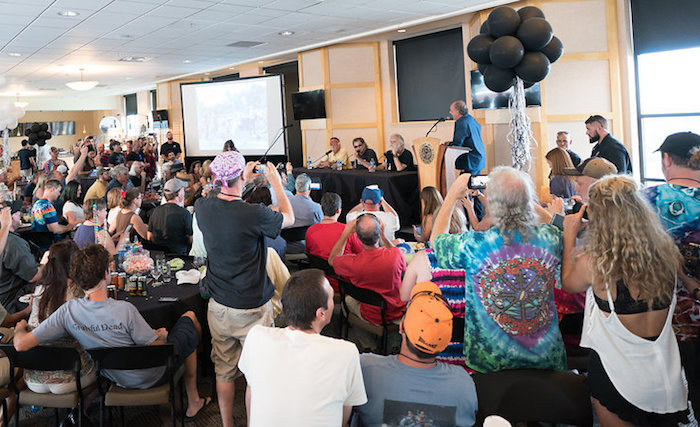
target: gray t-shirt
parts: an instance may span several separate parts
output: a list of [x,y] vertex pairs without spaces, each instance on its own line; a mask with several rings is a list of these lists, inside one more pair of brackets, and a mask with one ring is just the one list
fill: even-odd
[[358,416],[353,418],[353,426],[416,426],[421,425],[474,426],[477,407],[477,397],[474,382],[463,368],[442,363],[433,368],[418,368],[405,365],[398,361],[396,355],[386,356],[371,354],[361,354],[360,360],[368,402],[357,408]]
[[4,251],[0,252],[0,304],[7,307],[11,307],[19,295],[16,294],[36,275],[37,271],[36,263],[30,251],[28,243],[18,235],[14,233],[9,233]]
[[[86,298],[69,300],[32,331],[37,340],[42,344],[46,344],[66,336],[72,336],[86,349],[109,347],[122,347],[134,345],[151,345],[157,338],[155,332],[146,322],[135,307],[131,303],[124,301],[118,301],[110,298],[104,301],[91,301]],[[166,367],[153,368],[134,370],[105,370],[103,374],[120,386],[128,388],[148,388],[155,384],[163,375]]]
[[323,219],[323,213],[320,205],[306,196],[295,195],[289,198],[289,199],[295,218],[295,223],[290,227],[300,227],[309,226],[319,222]]

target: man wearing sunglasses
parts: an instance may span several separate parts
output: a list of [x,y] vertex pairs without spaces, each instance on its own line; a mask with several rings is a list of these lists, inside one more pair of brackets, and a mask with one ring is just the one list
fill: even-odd
[[462,367],[436,362],[436,356],[447,347],[452,335],[453,316],[448,303],[437,286],[431,282],[421,282],[414,287],[400,326],[402,342],[398,355],[383,356],[367,353],[361,355],[360,360],[368,403],[355,408],[361,425],[431,425],[440,422],[444,425],[469,426],[474,425],[477,406],[477,398],[474,382]]

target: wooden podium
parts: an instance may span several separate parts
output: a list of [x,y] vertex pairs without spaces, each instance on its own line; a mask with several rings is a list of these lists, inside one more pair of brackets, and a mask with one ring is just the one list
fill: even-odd
[[440,139],[429,137],[416,138],[413,142],[413,148],[416,155],[416,164],[418,169],[419,183],[420,189],[429,186],[433,186],[441,190],[441,178],[443,175],[444,162],[443,161],[445,146],[441,144]]

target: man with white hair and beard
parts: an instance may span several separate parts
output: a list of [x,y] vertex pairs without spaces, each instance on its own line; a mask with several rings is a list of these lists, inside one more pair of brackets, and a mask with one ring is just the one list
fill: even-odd
[[462,174],[450,189],[435,220],[431,241],[440,268],[465,270],[466,292],[464,348],[467,366],[482,373],[511,369],[525,368],[562,370],[566,368],[566,358],[555,307],[553,289],[561,287],[560,269],[563,247],[561,232],[550,224],[538,224],[534,208],[534,189],[530,177],[524,172],[501,166],[490,172],[486,193],[490,213],[494,226],[485,231],[468,231],[458,234],[447,234],[453,210],[467,194],[470,174]]

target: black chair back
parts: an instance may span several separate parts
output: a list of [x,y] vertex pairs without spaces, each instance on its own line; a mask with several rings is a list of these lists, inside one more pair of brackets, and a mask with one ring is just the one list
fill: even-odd
[[47,250],[54,242],[54,234],[51,232],[28,231],[21,233],[21,237],[29,243],[31,248],[32,245],[36,246],[41,249],[42,252]]
[[309,226],[298,227],[286,228],[281,230],[280,234],[285,241],[290,242],[294,242],[301,241],[305,240],[305,236]]
[[95,363],[98,371],[106,369],[121,370],[143,369],[159,367],[165,366],[170,367],[174,352],[174,348],[172,344],[162,344],[164,345],[135,346],[99,348],[87,349],[88,353]]
[[47,346],[38,346],[26,351],[17,351],[12,344],[0,344],[0,350],[5,353],[14,367],[42,371],[64,370],[76,372],[79,372],[81,365],[80,355],[75,347]]
[[335,272],[332,266],[328,264],[327,260],[319,256],[311,254],[307,252],[306,255],[311,268],[316,268],[321,270],[328,276],[335,276]]
[[525,369],[503,371],[485,374],[476,373],[472,376],[477,389],[478,402],[477,425],[490,415],[498,415],[506,419],[514,425],[518,423],[537,422],[583,426],[590,426],[593,422],[590,396],[582,375],[561,371]]

